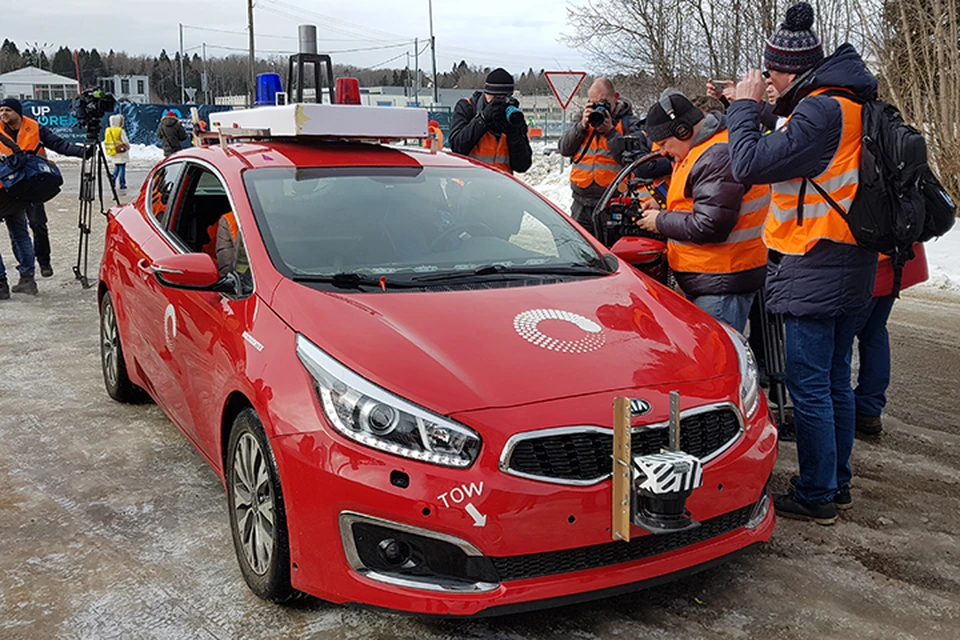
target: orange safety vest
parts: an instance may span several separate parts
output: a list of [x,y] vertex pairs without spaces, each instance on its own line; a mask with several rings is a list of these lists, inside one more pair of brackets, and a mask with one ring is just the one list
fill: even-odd
[[[610,149],[605,135],[594,132],[590,136],[590,141],[585,151],[580,151],[577,156],[579,160],[571,167],[570,179],[573,184],[585,189],[595,182],[602,187],[606,187],[611,184],[620,170],[621,166],[617,161]],[[615,129],[624,136],[623,121],[622,119],[617,122]]]
[[[673,271],[695,273],[735,273],[761,267],[767,263],[767,250],[761,237],[771,200],[771,191],[769,185],[755,185],[743,195],[737,223],[725,241],[718,243],[701,244],[668,239],[668,262]],[[728,131],[724,129],[703,142],[693,147],[685,158],[674,167],[667,199],[667,210],[693,212],[694,198],[684,195],[689,174],[695,163],[708,148],[716,144],[728,143]]]
[[[764,229],[764,241],[769,248],[783,254],[804,255],[821,239],[848,244],[857,244],[847,222],[814,187],[806,184],[802,178],[772,184],[771,210]],[[862,145],[862,106],[851,100],[830,96],[838,101],[842,109],[842,136],[834,156],[826,170],[812,180],[847,212],[857,192]],[[797,218],[801,192],[803,196],[802,224]],[[819,95],[829,89],[823,88],[811,92],[811,96]]]
[[[498,139],[493,133],[487,131],[470,152],[468,156],[493,167],[512,174],[512,169],[510,165],[509,152],[506,138],[506,134],[501,134]],[[468,104],[473,104],[471,99],[467,98]]]
[[[18,147],[24,151],[35,151],[40,155],[45,155],[45,150],[41,144],[39,132],[39,125],[37,121],[31,118],[25,117],[21,117],[21,122],[16,141]],[[0,155],[11,155],[15,151],[0,141]],[[6,132],[0,129],[0,130],[6,137]]]
[[[216,247],[220,218],[217,221],[208,227],[207,232],[209,242],[202,247],[202,251],[208,254],[216,260]],[[238,225],[236,221],[235,215],[232,211],[228,211],[220,217],[225,219],[229,226],[232,238],[236,240],[238,232]]]

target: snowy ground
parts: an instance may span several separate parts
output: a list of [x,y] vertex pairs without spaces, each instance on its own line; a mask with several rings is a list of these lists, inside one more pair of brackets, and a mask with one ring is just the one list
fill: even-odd
[[[917,287],[919,292],[960,295],[960,223],[943,237],[926,243],[926,249],[929,264],[930,280]],[[535,149],[534,163],[530,170],[520,177],[563,210],[569,213],[572,201],[569,179],[569,163],[561,167],[561,157],[556,154],[548,156],[538,155]]]

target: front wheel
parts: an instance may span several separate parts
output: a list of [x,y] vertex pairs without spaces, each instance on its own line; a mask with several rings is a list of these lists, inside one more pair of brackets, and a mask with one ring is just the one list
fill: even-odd
[[242,411],[234,421],[227,450],[226,477],[230,522],[235,550],[243,577],[251,590],[262,599],[279,603],[288,601],[299,595],[290,584],[290,556],[283,498],[275,461],[258,416],[251,408]]
[[115,310],[110,293],[105,291],[100,304],[100,347],[102,370],[106,389],[111,398],[121,402],[137,404],[148,401],[148,396],[144,390],[132,382],[128,375],[121,342]]

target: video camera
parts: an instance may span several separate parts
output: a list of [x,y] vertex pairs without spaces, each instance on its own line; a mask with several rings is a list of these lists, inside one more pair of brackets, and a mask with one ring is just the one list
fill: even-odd
[[99,136],[100,123],[103,117],[114,110],[116,106],[116,100],[114,96],[100,89],[87,89],[71,102],[71,113],[78,121],[77,127],[87,128],[88,139],[97,140]]
[[588,117],[588,121],[591,126],[595,128],[601,126],[609,114],[612,119],[612,107],[609,101],[602,99],[591,105],[592,110]]

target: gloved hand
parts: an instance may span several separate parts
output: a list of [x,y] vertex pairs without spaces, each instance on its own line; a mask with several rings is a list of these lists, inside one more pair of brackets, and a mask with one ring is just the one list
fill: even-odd
[[482,108],[482,114],[489,130],[496,132],[502,132],[506,124],[505,114],[506,102],[501,98],[496,98],[488,103]]
[[[519,101],[514,98],[511,98],[507,100],[504,110],[504,116],[505,126],[510,130],[516,131],[526,126],[526,122],[524,114],[519,109]],[[510,107],[515,107],[510,119],[507,119],[507,111]]]

